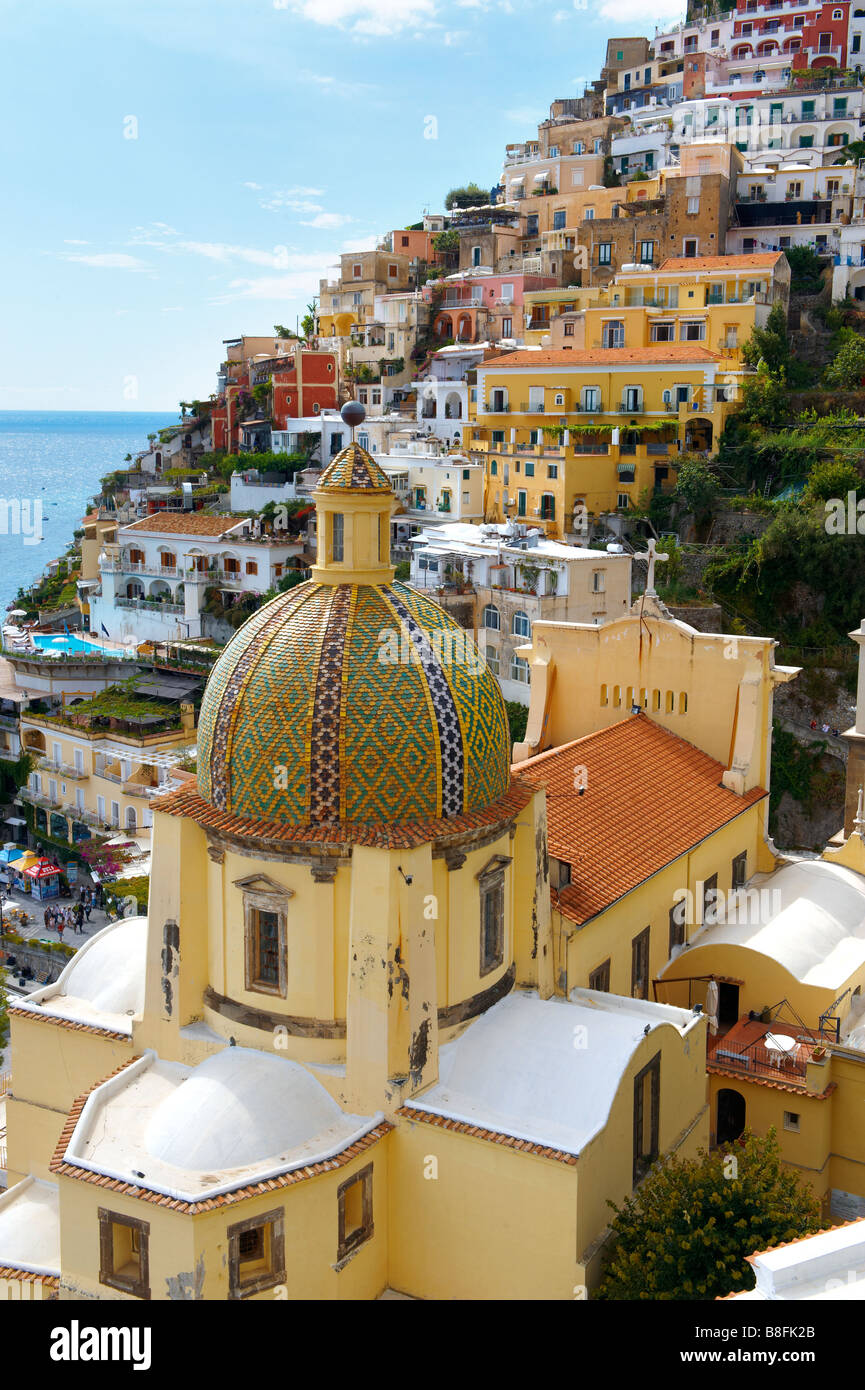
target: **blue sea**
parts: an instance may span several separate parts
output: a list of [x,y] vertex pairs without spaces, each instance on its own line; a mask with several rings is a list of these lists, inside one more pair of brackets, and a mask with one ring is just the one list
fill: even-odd
[[[125,455],[147,447],[147,435],[178,422],[178,416],[171,412],[28,412],[0,411],[0,616],[13,602],[20,586],[28,587],[40,576],[49,561],[63,554],[106,473],[124,466]],[[43,540],[33,543],[40,533]]]

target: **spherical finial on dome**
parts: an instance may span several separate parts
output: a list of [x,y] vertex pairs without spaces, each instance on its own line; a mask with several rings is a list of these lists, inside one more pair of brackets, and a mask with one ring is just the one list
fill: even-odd
[[365,407],[358,401],[352,400],[345,403],[342,407],[340,412],[342,420],[351,428],[354,429],[364,421],[366,414]]

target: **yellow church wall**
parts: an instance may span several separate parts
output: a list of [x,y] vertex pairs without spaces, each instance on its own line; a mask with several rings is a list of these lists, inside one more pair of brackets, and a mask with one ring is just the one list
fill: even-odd
[[[576,987],[588,988],[590,973],[610,959],[610,992],[631,996],[632,942],[646,927],[650,928],[649,967],[649,999],[653,998],[652,983],[666,973],[672,978],[699,973],[690,969],[690,953],[680,955],[669,965],[669,914],[679,892],[687,889],[696,908],[702,901],[702,890],[697,886],[717,872],[719,890],[728,893],[732,884],[732,858],[747,851],[748,875],[754,872],[762,830],[762,815],[759,802],[706,838],[699,846],[658,872],[580,928],[554,909],[554,924],[559,987],[566,992]],[[657,992],[658,1001],[689,1008],[688,990],[670,986]],[[699,929],[696,923],[685,926],[686,938]]]
[[[710,1072],[708,1076],[712,1143],[717,1143],[718,1094],[723,1090],[733,1090],[745,1098],[745,1124],[755,1135],[765,1136],[771,1127],[775,1129],[783,1161],[811,1185],[816,1196],[823,1201],[830,1185],[830,1157],[835,1094],[825,1097],[809,1095],[807,1091],[782,1090],[741,1077]],[[785,1121],[785,1114],[798,1116],[799,1131],[793,1131]],[[721,1146],[735,1155],[737,1145],[728,1142]],[[862,1175],[859,1179],[860,1188],[864,1183]]]
[[69,1110],[75,1099],[133,1056],[132,1040],[125,1042],[95,1033],[70,1029],[43,1021],[12,1014],[11,1019],[11,1052],[12,1090],[7,1096],[6,1114],[9,1185],[29,1172],[45,1177]]
[[149,1223],[148,1241],[149,1283],[152,1300],[168,1298],[168,1280],[181,1275],[192,1275],[196,1264],[192,1224],[189,1218],[153,1203],[136,1199],[86,1181],[58,1175],[60,1208],[61,1270],[60,1300],[92,1299],[140,1302],[138,1298],[100,1282],[100,1209]]
[[[694,1157],[699,1149],[709,1146],[709,1112],[706,1093],[706,1024],[705,1019],[683,1039],[671,1024],[657,1027],[637,1046],[615,1094],[604,1128],[582,1151],[579,1162],[577,1249],[583,1259],[589,1291],[596,1285],[603,1267],[604,1246],[602,1240],[613,1214],[607,1204],[608,1198],[620,1205],[633,1189],[634,1078],[660,1053],[659,1153],[676,1152],[680,1158]],[[593,1046],[590,1026],[585,1041],[589,1057]]]
[[[218,1302],[229,1299],[228,1235],[231,1225],[278,1211],[284,1214],[285,1248],[285,1279],[278,1285],[249,1296],[251,1301],[375,1299],[387,1283],[388,1215],[387,1184],[387,1143],[385,1139],[333,1171],[288,1187],[221,1206],[210,1212],[192,1215],[60,1175],[62,1298],[128,1299],[132,1296],[99,1282],[99,1208],[149,1223],[148,1247],[150,1300],[167,1300],[194,1296]],[[373,1235],[342,1262],[338,1262],[338,1188],[372,1163]]]
[[398,1129],[390,1136],[391,1152],[389,1192],[390,1245],[388,1283],[398,1291],[425,1299],[574,1299],[574,1288],[584,1282],[576,1248],[577,1167],[509,1149],[482,1139],[401,1118]]
[[826,1106],[831,1115],[831,1156],[829,1166],[829,1187],[865,1199],[865,1054],[842,1048],[832,1048],[828,1076],[837,1086]]
[[[203,1259],[206,1272],[203,1297],[208,1300],[227,1300],[229,1296],[228,1252],[228,1227],[233,1224],[282,1209],[285,1223],[285,1279],[280,1285],[251,1296],[250,1301],[311,1300],[319,1301],[375,1299],[388,1284],[388,1151],[391,1135],[344,1166],[315,1178],[193,1218],[196,1263]],[[372,1203],[373,1235],[341,1263],[338,1258],[338,1188],[372,1162]]]
[[828,988],[801,982],[774,959],[753,948],[709,940],[705,945],[696,945],[681,954],[664,973],[670,976],[706,976],[714,974],[742,981],[739,991],[739,1016],[752,1010],[758,1013],[784,999],[808,1027],[816,1028],[820,1017],[845,990],[865,985],[865,967],[857,968],[848,979]]
[[[775,679],[788,680],[794,671],[771,666],[772,640],[763,638],[745,638],[695,632],[682,623],[661,619],[651,613],[648,598],[642,620],[633,613],[599,627],[538,621],[533,625],[531,646],[521,650],[532,665],[554,662],[554,679],[535,685],[534,668],[527,740],[514,746],[514,761],[615,724],[630,714],[632,702],[641,706],[653,721],[698,747],[727,767],[748,764],[740,790],[768,785],[771,751],[771,695]],[[643,627],[638,657],[633,629]],[[770,855],[758,868],[775,867]]]

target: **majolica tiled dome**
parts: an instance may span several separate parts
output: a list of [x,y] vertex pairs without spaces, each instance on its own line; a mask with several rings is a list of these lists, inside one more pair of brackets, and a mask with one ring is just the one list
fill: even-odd
[[[198,740],[198,782],[200,795],[214,806],[235,815],[298,825],[343,822],[370,824],[399,823],[458,816],[485,807],[508,792],[510,744],[506,710],[497,682],[481,660],[460,660],[460,644],[472,641],[434,602],[402,584],[325,584],[309,581],[277,598],[253,615],[238,632],[212,670],[202,704]],[[405,660],[413,648],[418,660]],[[451,641],[457,659],[449,659]]]

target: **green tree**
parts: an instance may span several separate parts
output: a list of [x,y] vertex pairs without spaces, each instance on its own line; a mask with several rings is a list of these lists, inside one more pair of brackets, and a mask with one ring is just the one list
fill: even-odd
[[281,339],[292,339],[296,337],[296,334],[285,326],[281,324],[274,324],[274,336]]
[[524,741],[528,717],[528,707],[519,702],[505,701],[510,733],[511,744]]
[[771,309],[764,327],[755,326],[749,339],[743,346],[742,353],[744,360],[751,367],[756,369],[762,361],[770,373],[777,377],[788,374],[793,357],[787,332],[786,314],[782,305],[778,302]]
[[489,201],[489,191],[482,189],[474,182],[470,182],[466,185],[453,188],[446,195],[444,205],[447,210],[467,208],[486,205]]
[[460,239],[459,232],[455,229],[449,229],[434,235],[432,240],[433,248],[441,254],[445,254],[459,251]]
[[833,360],[824,370],[824,381],[827,386],[839,390],[850,390],[859,389],[865,376],[865,341],[855,330],[842,328],[838,335],[840,346]]
[[804,246],[791,246],[784,251],[791,268],[791,289],[800,293],[816,293],[822,288],[822,262],[812,247]]
[[747,378],[744,383],[742,406],[738,414],[738,421],[767,428],[779,428],[788,420],[790,412],[788,390],[782,377],[773,376],[764,363],[754,377]]
[[783,1166],[774,1128],[763,1138],[747,1133],[735,1144],[700,1153],[696,1159],[684,1160],[674,1156],[661,1160],[621,1208],[610,1202],[616,1214],[611,1224],[617,1240],[596,1297],[607,1300],[709,1300],[754,1286],[754,1274],[744,1257],[820,1229],[820,1207],[810,1187],[793,1171]]
[[395,566],[395,579],[402,582],[406,582],[409,580],[411,567],[409,561],[406,560],[398,562]]
[[718,488],[717,478],[704,459],[697,455],[684,455],[679,466],[677,481],[674,493],[694,515],[695,519],[698,523],[707,519],[712,513],[717,500]]
[[851,462],[840,459],[826,459],[816,463],[809,473],[805,490],[806,500],[816,500],[825,502],[831,498],[846,499],[850,491],[856,491],[862,487],[862,477]]
[[306,305],[306,313],[301,319],[300,323],[303,339],[308,342],[314,335],[316,331],[316,324],[317,302],[315,299]]

